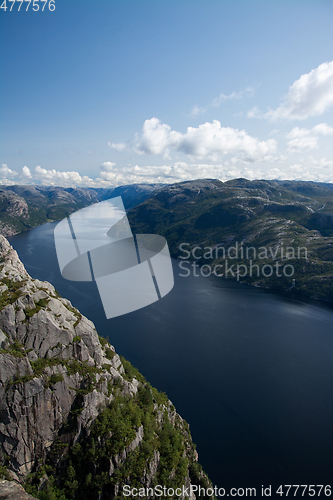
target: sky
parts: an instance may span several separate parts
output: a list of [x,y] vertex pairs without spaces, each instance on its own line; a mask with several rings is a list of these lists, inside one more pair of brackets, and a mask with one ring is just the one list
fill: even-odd
[[232,179],[242,177],[249,179],[289,179],[333,182],[333,0],[83,0],[40,0],[20,2],[0,1],[0,185],[31,184],[86,187],[105,187],[136,183],[175,182],[200,178]]

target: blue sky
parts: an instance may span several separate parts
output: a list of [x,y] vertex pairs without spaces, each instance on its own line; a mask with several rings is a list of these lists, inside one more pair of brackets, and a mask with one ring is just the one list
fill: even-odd
[[143,182],[170,182],[207,177],[224,180],[237,177],[295,179],[333,182],[333,2],[329,0],[149,0],[55,0],[55,10],[33,11],[32,4],[24,3],[18,13],[18,3],[7,2],[7,11],[0,9],[0,79],[1,184],[30,183],[70,186],[104,186]]

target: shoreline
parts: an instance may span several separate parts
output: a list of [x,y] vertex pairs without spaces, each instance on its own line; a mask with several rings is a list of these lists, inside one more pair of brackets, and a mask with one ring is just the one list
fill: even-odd
[[[222,279],[224,283],[227,282],[232,283],[236,286],[239,284],[250,288],[255,289],[272,294],[278,295],[281,297],[287,298],[296,302],[300,302],[308,304],[319,305],[322,307],[327,308],[333,311],[333,301],[308,295],[296,290],[288,290],[272,286],[266,286],[253,283],[243,280],[238,280],[235,278],[230,278],[223,276],[217,276],[213,274],[207,276],[202,275],[202,277],[210,280],[215,288],[223,288],[222,286],[218,286],[217,283]],[[182,260],[173,257],[174,260],[178,262]],[[201,267],[198,263],[196,267],[200,268]],[[193,266],[194,261],[190,262]]]

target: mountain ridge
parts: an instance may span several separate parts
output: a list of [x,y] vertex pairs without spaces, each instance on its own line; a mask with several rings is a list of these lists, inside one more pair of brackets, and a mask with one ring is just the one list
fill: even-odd
[[[178,258],[182,255],[178,246],[183,242],[188,243],[190,249],[199,246],[224,247],[227,251],[235,242],[242,246],[254,244],[258,248],[263,245],[272,248],[274,252],[283,245],[306,246],[309,255],[306,260],[297,259],[289,263],[295,268],[295,276],[290,279],[260,276],[228,276],[251,285],[282,291],[292,289],[303,296],[333,302],[333,184],[308,181],[250,180],[242,178],[223,182],[216,179],[201,179],[165,185],[131,185],[105,190],[62,188],[30,186],[10,186],[0,190],[0,233],[8,236],[50,220],[58,220],[83,207],[113,196],[122,196],[131,226],[134,233],[157,233],[166,237],[173,257]],[[220,265],[222,260],[198,261],[199,264]],[[38,218],[33,216],[36,205],[36,192],[40,205]],[[10,193],[11,203],[4,205],[1,200]],[[249,264],[240,258],[235,264],[240,266]],[[267,262],[269,266],[276,266],[274,259]],[[44,196],[44,203],[39,201]]]
[[[284,291],[294,286],[294,290],[305,296],[333,302],[333,184],[324,184],[302,181],[275,181],[236,179],[224,182],[212,179],[181,182],[166,186],[129,212],[128,217],[134,233],[159,233],[167,239],[171,254],[175,259],[184,259],[184,254],[179,250],[182,243],[192,252],[194,248],[199,247],[194,258],[192,254],[189,261],[212,266],[224,265],[227,259],[204,259],[205,248],[224,248],[226,252],[237,244],[241,248],[251,247],[260,248],[272,248],[274,252],[282,248],[306,248],[307,252],[306,258],[289,259],[286,255],[277,264],[293,265],[295,273],[289,280],[284,276],[280,277],[250,276],[226,276],[252,285]],[[277,259],[267,259],[265,263],[259,262],[258,258],[253,260],[252,265],[266,264],[273,267],[277,263]],[[234,259],[234,265],[249,267],[250,263],[243,258]]]
[[74,212],[89,205],[117,196],[121,196],[126,209],[129,210],[137,204],[142,203],[156,190],[161,188],[161,184],[137,184],[133,185],[126,185],[114,188],[65,188],[50,186],[16,185],[10,186],[0,186],[0,233],[7,237],[32,228],[47,222],[60,220]]

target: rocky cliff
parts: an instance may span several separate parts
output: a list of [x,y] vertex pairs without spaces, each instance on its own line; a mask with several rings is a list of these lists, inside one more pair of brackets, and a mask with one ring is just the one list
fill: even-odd
[[209,481],[197,463],[197,455],[186,423],[177,413],[166,395],[151,387],[140,373],[125,360],[117,355],[113,346],[98,336],[93,323],[86,318],[65,299],[60,297],[50,283],[32,279],[5,238],[0,236],[0,456],[1,463],[0,475],[24,484],[27,492],[42,499],[108,499],[121,498],[124,484],[139,487],[151,487],[158,484],[170,487],[197,485],[208,485]]

